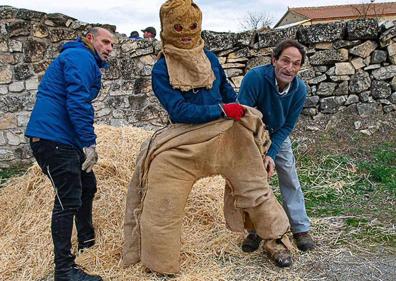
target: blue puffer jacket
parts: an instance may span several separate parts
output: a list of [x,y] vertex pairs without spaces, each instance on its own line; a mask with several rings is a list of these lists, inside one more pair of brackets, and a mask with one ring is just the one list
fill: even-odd
[[223,115],[219,103],[230,103],[236,101],[236,94],[232,87],[227,80],[224,71],[217,58],[212,52],[205,50],[205,54],[207,55],[216,78],[211,89],[207,89],[201,88],[185,92],[175,89],[170,85],[168,72],[164,56],[155,63],[152,72],[152,86],[154,93],[168,113],[173,123],[188,123],[195,124],[208,122],[219,118]]
[[25,133],[26,137],[36,137],[74,146],[78,148],[89,146],[96,143],[96,137],[93,126],[94,118],[94,110],[92,104],[92,100],[96,98],[101,87],[101,76],[100,67],[107,67],[106,63],[101,60],[97,53],[92,52],[79,37],[76,41],[66,43],[63,47],[61,53],[49,66],[39,86],[34,107]]

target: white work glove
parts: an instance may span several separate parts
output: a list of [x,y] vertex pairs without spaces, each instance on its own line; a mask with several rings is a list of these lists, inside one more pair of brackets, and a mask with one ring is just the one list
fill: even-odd
[[83,150],[84,153],[86,158],[82,165],[82,170],[86,172],[87,173],[91,172],[94,165],[97,163],[98,159],[98,155],[96,151],[96,145],[92,145],[88,147],[84,147]]

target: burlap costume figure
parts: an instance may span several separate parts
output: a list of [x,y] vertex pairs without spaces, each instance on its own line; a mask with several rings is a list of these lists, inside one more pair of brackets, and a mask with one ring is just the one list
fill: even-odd
[[[247,112],[240,122],[222,118],[213,121],[195,125],[183,124],[173,124],[156,134],[143,145],[137,161],[137,165],[128,191],[124,227],[124,236],[123,261],[126,266],[140,261],[151,270],[165,274],[177,273],[180,269],[179,261],[181,244],[181,225],[188,196],[194,183],[200,178],[221,174],[226,180],[224,211],[227,227],[233,231],[242,231],[246,228],[253,229],[266,241],[265,248],[271,255],[290,247],[290,242],[285,234],[289,228],[288,217],[274,196],[268,184],[262,157],[269,145],[269,137],[261,120],[262,116],[256,109],[248,108]],[[169,85],[178,91],[171,92],[179,96],[186,92],[195,89],[211,89],[214,82],[218,82],[213,73],[213,69],[203,48],[203,41],[200,36],[202,15],[198,7],[190,0],[169,0],[162,5],[160,12],[162,29],[163,51],[169,76]],[[202,91],[208,95],[219,95],[213,91]],[[165,87],[159,87],[158,90],[171,91]],[[200,95],[199,90],[194,95]],[[217,104],[213,106],[220,110]]]
[[250,108],[241,122],[223,119],[200,125],[175,124],[162,131],[144,144],[137,161],[137,165],[128,192],[124,228],[124,236],[123,261],[126,266],[142,261],[151,270],[162,273],[175,273],[180,270],[179,266],[181,227],[186,201],[193,185],[200,178],[219,174],[226,178],[227,184],[224,209],[227,227],[234,231],[243,231],[247,219],[252,222],[258,234],[264,239],[273,239],[283,238],[284,243],[289,246],[287,238],[284,234],[288,231],[289,225],[287,215],[274,196],[268,184],[262,158],[269,144],[269,137],[261,121],[261,115],[257,110]]

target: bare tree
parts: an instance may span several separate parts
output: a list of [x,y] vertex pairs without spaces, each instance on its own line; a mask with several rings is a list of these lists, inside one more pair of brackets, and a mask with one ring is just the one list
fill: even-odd
[[363,0],[362,3],[358,6],[352,6],[358,18],[364,19],[371,18],[378,18],[384,11],[384,7],[380,8],[374,4],[375,0],[369,0],[369,3],[365,3]]
[[263,13],[253,12],[250,11],[241,19],[240,24],[243,30],[256,30],[264,28],[268,28],[269,29],[271,24],[273,23],[273,17],[267,13]]

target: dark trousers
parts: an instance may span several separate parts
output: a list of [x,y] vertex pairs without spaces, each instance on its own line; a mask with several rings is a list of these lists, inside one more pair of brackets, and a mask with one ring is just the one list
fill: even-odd
[[88,240],[94,239],[95,235],[92,220],[92,206],[94,195],[96,192],[96,179],[93,172],[87,173],[80,169],[85,157],[81,149],[77,149],[72,146],[41,139],[38,141],[30,141],[30,145],[34,156],[42,170],[49,178],[55,190],[55,198],[52,213],[51,231],[54,246],[55,266],[55,270],[60,272],[69,270],[73,266],[75,257],[71,252],[71,240],[74,218],[78,235],[78,242],[81,244]]

